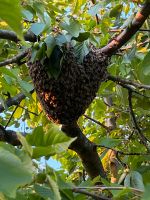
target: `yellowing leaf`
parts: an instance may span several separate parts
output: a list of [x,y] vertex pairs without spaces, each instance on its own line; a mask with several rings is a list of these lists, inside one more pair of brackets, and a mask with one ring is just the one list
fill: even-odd
[[136,52],[143,53],[147,53],[148,51],[149,50],[145,47],[141,48]]
[[8,25],[5,21],[1,21],[0,24],[1,27],[7,27]]
[[14,114],[14,118],[19,119],[22,115],[23,109],[19,107],[18,107],[15,112]]

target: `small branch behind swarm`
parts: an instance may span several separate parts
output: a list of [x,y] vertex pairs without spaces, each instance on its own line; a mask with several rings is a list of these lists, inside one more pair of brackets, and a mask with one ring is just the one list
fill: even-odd
[[137,82],[134,82],[130,80],[123,79],[119,77],[111,76],[113,75],[108,75],[107,79],[108,77],[108,80],[110,80],[119,84],[120,83],[127,85],[131,85],[139,89],[145,89],[150,90],[150,85],[141,84]]

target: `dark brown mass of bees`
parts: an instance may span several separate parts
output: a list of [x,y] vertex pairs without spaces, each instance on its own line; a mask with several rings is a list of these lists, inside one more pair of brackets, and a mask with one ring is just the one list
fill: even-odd
[[100,50],[96,50],[95,48],[90,50],[89,54],[85,57],[83,63],[79,64],[71,47],[65,51],[63,60],[62,65],[61,71],[57,79],[53,78],[49,78],[45,66],[41,64],[39,60],[38,60],[33,63],[28,62],[30,75],[32,79],[39,99],[45,111],[48,118],[56,123],[64,124],[68,124],[73,122],[77,120],[83,114],[90,104],[95,97],[101,82],[106,80],[107,72],[106,68],[108,64],[108,57],[100,53]]

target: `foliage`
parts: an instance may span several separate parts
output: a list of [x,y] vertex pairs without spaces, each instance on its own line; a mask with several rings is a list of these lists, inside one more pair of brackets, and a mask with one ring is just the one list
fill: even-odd
[[[0,199],[5,200],[21,199],[42,200],[46,199],[53,200],[73,200],[88,199],[84,194],[72,192],[74,187],[92,187],[96,181],[90,179],[85,173],[80,159],[75,152],[68,149],[69,146],[76,138],[70,138],[60,131],[60,127],[53,124],[47,120],[35,93],[29,93],[33,88],[32,82],[28,72],[28,67],[23,63],[22,65],[12,64],[0,68],[0,104],[5,108],[4,112],[0,115],[0,124],[9,129],[20,130],[21,125],[25,127],[23,131],[27,137],[18,134],[22,147],[14,147],[3,142],[0,143],[0,175],[1,179],[0,188]],[[89,51],[88,44],[92,44],[99,48],[106,45],[110,39],[114,37],[115,32],[120,33],[120,27],[124,28],[130,24],[132,15],[137,10],[138,6],[142,1],[113,0],[101,1],[97,1],[93,6],[92,1],[78,0],[64,0],[60,1],[56,0],[34,1],[30,0],[14,1],[9,0],[5,1],[0,0],[0,29],[14,30],[20,40],[19,45],[7,39],[0,40],[0,61],[6,60],[31,47],[32,51],[31,61],[34,62],[37,58],[42,60],[45,56],[51,57],[51,68],[48,69],[48,73],[55,78],[57,78],[61,69],[63,46],[71,43],[75,48],[75,52],[81,64],[84,57]],[[124,181],[120,183],[130,188],[122,190],[110,191],[115,200],[124,199],[138,199],[149,200],[150,176],[150,155],[146,155],[147,153],[145,146],[141,142],[137,130],[130,114],[127,89],[109,80],[102,83],[95,99],[86,111],[86,115],[106,125],[110,118],[115,118],[116,126],[112,129],[105,129],[105,127],[91,121],[84,116],[81,116],[78,122],[84,133],[91,141],[99,145],[98,152],[103,162],[108,162],[108,159],[103,159],[107,153],[106,147],[115,149],[119,152],[123,152],[124,154],[118,154],[119,162],[118,179],[124,173]],[[150,85],[150,36],[149,31],[139,31],[122,49],[118,54],[112,56],[108,70],[111,75],[118,76],[143,84]],[[150,90],[131,88],[137,91],[132,93],[132,103],[134,112],[141,131],[149,139],[150,125],[149,127],[150,115]],[[8,107],[5,101],[21,92],[28,98],[23,99],[20,104]],[[38,37],[36,43],[24,41],[22,35],[27,33],[29,29],[33,33]],[[57,170],[52,168],[47,164],[50,157],[57,160],[61,163],[61,169]],[[105,180],[100,181],[109,187],[120,187],[120,184],[109,183]],[[150,30],[150,20],[148,19],[142,28]],[[104,100],[111,98],[113,103],[111,106],[107,105]],[[125,154],[134,152],[139,153],[139,155],[126,155]],[[41,166],[40,161],[44,157],[45,163]],[[94,15],[98,16],[99,23],[97,23]],[[108,179],[110,179],[112,174],[108,171]],[[140,193],[130,187],[143,191]],[[148,147],[150,148],[150,143],[147,142]],[[130,171],[124,171],[127,167]],[[144,186],[146,192],[143,194]]]

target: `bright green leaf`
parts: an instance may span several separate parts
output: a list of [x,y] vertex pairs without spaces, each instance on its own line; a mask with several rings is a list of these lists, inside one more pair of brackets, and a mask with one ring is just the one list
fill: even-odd
[[17,33],[20,38],[22,38],[22,33],[21,16],[21,10],[20,1],[18,0],[0,0],[0,18],[5,21],[6,21],[7,24]]
[[31,182],[32,178],[32,164],[31,160],[27,154],[22,151],[15,148],[10,145],[2,143],[0,143],[0,175],[1,179],[0,184],[0,192],[4,193],[6,195],[11,197],[15,197],[16,189],[20,186],[22,186]]
[[109,16],[112,17],[116,17],[121,13],[123,6],[124,5],[118,4],[120,5],[116,5],[110,12]]

